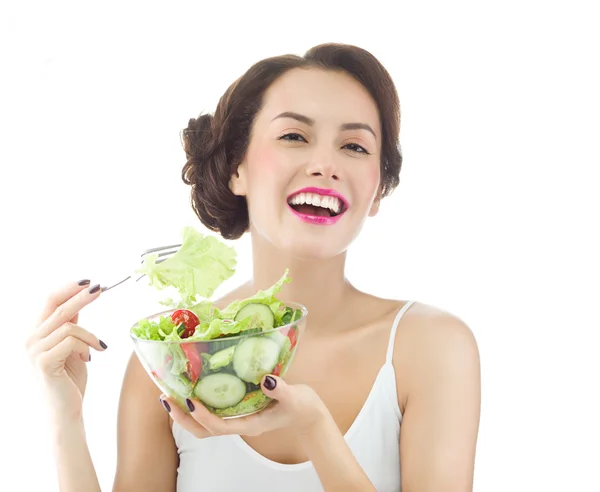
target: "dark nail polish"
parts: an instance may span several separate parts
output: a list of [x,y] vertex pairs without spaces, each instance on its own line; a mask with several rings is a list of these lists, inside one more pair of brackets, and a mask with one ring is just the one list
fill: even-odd
[[100,286],[101,285],[97,284],[96,285],[90,288],[89,291],[90,294],[93,294],[99,291],[100,290]]
[[161,402],[166,411],[169,413],[171,412],[171,409],[169,403],[161,398],[158,399],[161,401]]
[[88,356],[88,362],[91,361],[91,352]]
[[186,403],[191,413],[195,411],[195,407],[192,401],[188,398],[186,399]]
[[81,279],[78,283],[79,286],[85,286],[90,284],[90,280],[86,279],[82,280]]
[[270,391],[274,390],[276,386],[276,381],[273,377],[269,376],[266,376],[264,383],[265,388]]
[[99,342],[100,346],[104,349],[107,349],[107,345],[101,340],[99,340]]

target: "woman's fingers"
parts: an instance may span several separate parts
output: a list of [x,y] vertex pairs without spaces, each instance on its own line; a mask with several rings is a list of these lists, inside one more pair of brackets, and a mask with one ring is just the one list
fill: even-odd
[[49,350],[39,353],[34,358],[34,362],[46,376],[59,376],[63,374],[66,359],[72,354],[78,354],[81,360],[89,360],[89,345],[78,338],[73,336],[68,336],[61,341]]
[[159,399],[173,420],[186,430],[196,437],[199,438],[205,438],[213,435],[191,416],[182,411],[175,402],[164,395],[161,395]]
[[57,308],[82,290],[86,289],[90,284],[90,280],[85,279],[78,282],[70,282],[53,291],[47,298],[45,303],[39,315],[36,325],[37,326],[41,325]]
[[274,429],[280,427],[281,418],[280,420],[277,410],[276,402],[274,402],[264,409],[257,413],[245,417],[241,417],[233,419],[223,419],[213,414],[207,409],[197,400],[189,400],[187,404],[190,411],[191,418],[205,429],[211,436],[228,435],[235,434],[249,436],[257,436]]
[[[48,351],[66,338],[70,336],[77,338],[96,350],[101,351],[105,350],[106,345],[95,336],[87,330],[73,323],[67,322],[52,332],[47,336],[31,347],[30,352],[33,357],[34,357],[39,353]],[[84,360],[89,360],[89,357]]]
[[[44,338],[59,327],[68,322],[84,307],[99,297],[101,290],[99,284],[88,288],[84,288],[61,304],[57,305],[50,315],[42,322],[37,331],[38,338]],[[55,301],[62,298],[61,296],[68,294],[66,289],[61,293],[54,294]],[[51,306],[54,301],[49,301],[46,307]]]

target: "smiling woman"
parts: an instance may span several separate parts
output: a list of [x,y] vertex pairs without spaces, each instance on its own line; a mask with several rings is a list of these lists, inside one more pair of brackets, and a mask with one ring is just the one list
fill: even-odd
[[[182,136],[186,157],[181,178],[191,186],[191,204],[203,225],[229,239],[251,234],[253,274],[248,282],[214,303],[219,306],[250,297],[274,284],[287,269],[293,281],[282,286],[280,299],[307,306],[307,326],[284,381],[276,371],[259,381],[262,392],[277,402],[252,415],[225,421],[207,410],[200,401],[187,399],[188,414],[155,387],[134,353],[125,374],[119,410],[118,463],[114,491],[285,491],[471,491],[479,417],[480,386],[478,348],[469,328],[456,316],[416,301],[377,297],[355,288],[345,275],[346,252],[368,218],[377,214],[382,200],[398,186],[402,159],[399,143],[400,114],[398,97],[391,76],[371,53],[354,46],[327,43],[310,49],[304,56],[287,55],[265,59],[255,64],[224,93],[214,113],[191,118]],[[57,462],[62,492],[100,490],[86,443],[81,412],[89,348],[105,349],[94,336],[76,324],[78,311],[101,295],[97,287],[86,290],[87,280],[52,294],[40,317],[39,329],[27,343],[35,363],[44,373],[54,410]],[[229,375],[211,381],[212,393],[224,392],[236,377]],[[248,388],[240,382],[234,399],[241,397]],[[244,349],[255,353],[257,344]],[[209,384],[199,376],[199,384]]]
[[[220,232],[225,238],[235,239],[248,230],[248,202],[237,194],[231,195],[228,188],[232,174],[238,174],[243,160],[253,161],[247,153],[252,152],[251,140],[258,144],[256,134],[270,131],[269,138],[280,144],[270,150],[314,148],[325,137],[349,158],[367,159],[378,167],[377,200],[387,195],[398,185],[402,159],[399,142],[400,113],[398,96],[392,79],[383,66],[369,53],[359,48],[331,44],[314,47],[303,56],[287,55],[265,59],[252,66],[244,75],[234,82],[221,98],[214,115],[204,114],[190,121],[182,135],[188,159],[182,174],[185,182],[194,186],[192,204],[201,221],[210,229]],[[269,162],[261,159],[263,170],[270,173]],[[334,114],[340,121],[332,121]]]

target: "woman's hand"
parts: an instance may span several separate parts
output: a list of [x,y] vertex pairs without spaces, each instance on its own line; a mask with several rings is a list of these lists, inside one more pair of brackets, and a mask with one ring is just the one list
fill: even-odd
[[77,283],[71,283],[50,294],[34,328],[26,343],[27,352],[32,363],[38,371],[49,403],[52,416],[63,419],[81,419],[82,403],[87,381],[87,370],[86,363],[90,361],[90,347],[99,350],[106,350],[106,345],[88,331],[77,325],[78,315],[81,309],[99,297],[100,293],[100,285],[88,288],[90,280],[83,280]]
[[276,376],[270,375],[263,377],[261,388],[265,395],[275,400],[267,408],[249,416],[231,419],[223,419],[211,413],[198,400],[187,400],[191,413],[187,414],[165,395],[161,395],[160,400],[170,414],[172,419],[189,432],[199,438],[232,434],[250,436],[256,436],[280,428],[290,427],[296,432],[300,434],[307,432],[316,424],[320,422],[329,413],[325,405],[315,391],[305,384],[289,385],[282,379]]

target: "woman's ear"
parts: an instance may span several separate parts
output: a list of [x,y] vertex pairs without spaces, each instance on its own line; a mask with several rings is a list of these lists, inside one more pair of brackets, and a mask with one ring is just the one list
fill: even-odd
[[368,215],[369,217],[373,217],[378,213],[380,206],[381,199],[381,195],[382,194],[378,193],[374,200],[372,204]]
[[238,167],[236,173],[232,174],[229,184],[229,188],[234,195],[241,196],[246,196],[247,192],[246,177],[246,163],[244,160]]

